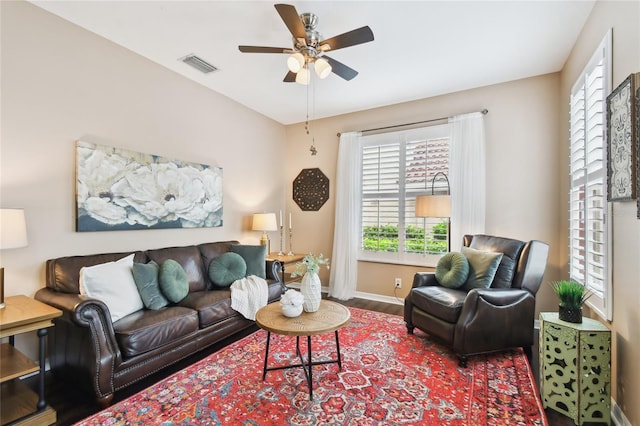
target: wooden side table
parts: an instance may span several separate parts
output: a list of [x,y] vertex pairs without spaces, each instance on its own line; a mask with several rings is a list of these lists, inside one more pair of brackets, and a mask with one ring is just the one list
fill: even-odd
[[[311,313],[303,312],[299,317],[289,318],[284,316],[279,302],[272,303],[260,309],[256,314],[256,322],[259,327],[267,331],[267,338],[263,372],[263,381],[265,380],[267,371],[302,367],[305,373],[309,390],[309,399],[313,400],[313,390],[312,369],[314,365],[337,363],[340,370],[342,369],[338,330],[349,324],[350,318],[350,311],[346,306],[330,301],[322,300],[318,311]],[[296,336],[296,353],[301,363],[271,367],[268,367],[269,346],[272,332],[281,335]],[[335,331],[337,359],[322,361],[313,361],[312,356],[311,336],[326,333]],[[300,336],[307,336],[307,357],[306,362],[300,350]]]
[[[0,373],[1,393],[0,424],[14,424],[49,425],[56,422],[56,415],[55,410],[47,405],[45,399],[45,341],[48,329],[54,325],[52,319],[62,315],[62,311],[23,295],[6,297],[5,303],[6,307],[0,310],[0,338],[9,338],[9,343],[0,344]],[[39,337],[39,365],[14,348],[14,339],[15,335],[36,330]],[[19,380],[19,377],[39,371],[39,394],[35,393]]]
[[588,422],[602,422],[610,425],[611,399],[610,395],[611,379],[611,341],[610,330],[599,321],[583,317],[583,322],[578,324],[563,321],[558,318],[558,313],[540,313],[539,355],[540,369],[540,389],[544,408],[548,407],[569,417],[578,425]]
[[286,272],[286,268],[299,262],[302,261],[305,256],[305,254],[296,253],[292,255],[280,255],[276,252],[268,253],[267,260],[276,260],[280,262],[282,266],[282,281],[285,285],[288,283],[294,282],[297,280],[295,278],[291,278],[291,274]]

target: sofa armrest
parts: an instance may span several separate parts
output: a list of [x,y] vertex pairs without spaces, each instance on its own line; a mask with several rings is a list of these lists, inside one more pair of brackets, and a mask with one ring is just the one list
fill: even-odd
[[36,292],[34,297],[35,299],[61,310],[64,312],[75,312],[76,306],[78,306],[83,300],[82,296],[78,294],[64,293],[52,290],[49,288],[42,288]]
[[475,299],[480,298],[484,300],[494,307],[507,307],[516,305],[520,303],[530,295],[528,291],[521,289],[481,288],[483,289],[473,289],[469,292],[465,301],[465,305],[469,304],[469,306],[473,305]]
[[[98,321],[102,325],[98,328],[106,333],[101,333],[104,337],[108,336],[112,336],[115,343],[115,334],[113,330],[111,318],[108,308],[102,301],[78,294],[63,293],[54,291],[48,288],[39,289],[35,296],[36,299],[42,302],[50,305],[70,314],[76,325],[83,327],[90,327],[93,321]],[[89,314],[89,310],[96,313]]]
[[[91,337],[91,343],[94,359],[78,367],[89,368],[96,393],[99,397],[114,394],[112,379],[115,366],[120,364],[122,357],[115,336],[109,311],[106,305],[99,300],[75,294],[56,292],[46,287],[37,291],[34,298],[55,307],[63,311],[63,318],[69,318],[72,324],[65,328],[65,332],[81,335],[89,333]],[[66,340],[74,339],[70,336]]]
[[521,289],[473,289],[468,293],[455,329],[454,350],[459,354],[463,355],[522,346],[531,346],[533,342],[533,330],[535,310],[535,298],[529,291]]
[[[435,278],[435,272],[415,272],[414,277],[412,285],[412,289],[425,286],[435,286],[440,285]],[[409,333],[412,333],[414,326],[412,322],[413,304],[413,299],[412,301],[413,293],[410,289],[404,301],[404,317]]]
[[267,279],[278,281],[282,281],[281,275],[282,269],[282,265],[280,261],[276,260],[266,260],[266,275]]
[[434,272],[415,272],[412,287],[413,288],[425,286],[435,286],[439,285],[438,281],[436,280]]

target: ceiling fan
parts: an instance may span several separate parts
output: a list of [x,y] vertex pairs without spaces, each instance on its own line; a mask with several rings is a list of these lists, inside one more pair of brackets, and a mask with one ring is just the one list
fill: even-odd
[[289,71],[283,81],[288,82],[297,82],[303,84],[309,84],[311,75],[309,68],[312,63],[319,78],[325,78],[332,72],[348,81],[357,76],[358,72],[344,64],[326,55],[327,52],[373,41],[374,37],[372,30],[367,26],[352,30],[328,39],[322,39],[320,34],[315,29],[318,23],[318,17],[312,13],[298,14],[294,5],[276,4],[275,7],[281,18],[293,36],[293,48],[251,46],[239,45],[239,51],[246,53],[280,53],[291,54],[287,61]]

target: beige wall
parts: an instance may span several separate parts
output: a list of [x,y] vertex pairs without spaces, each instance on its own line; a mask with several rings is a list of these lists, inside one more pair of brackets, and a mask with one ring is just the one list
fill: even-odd
[[[613,202],[613,321],[608,325],[611,329],[613,351],[612,360],[613,378],[612,395],[632,425],[640,424],[640,407],[638,403],[640,395],[640,371],[637,367],[637,363],[640,358],[640,315],[638,309],[640,298],[640,288],[638,278],[640,274],[640,220],[636,218],[636,206],[635,202]],[[567,61],[561,75],[561,116],[568,117],[568,99],[572,85],[609,29],[613,28],[613,88],[620,84],[630,73],[640,72],[640,2],[599,1],[594,8]],[[568,135],[568,120],[561,120],[561,136]],[[564,144],[559,155],[564,158],[568,157],[567,145]],[[568,175],[567,162],[561,162],[562,175]],[[563,185],[563,204],[567,204],[566,185]],[[563,239],[568,238],[566,228],[562,228]],[[563,250],[562,255],[566,264],[567,252]],[[563,222],[567,216],[563,210]]]
[[[551,245],[548,270],[538,298],[537,311],[556,310],[556,300],[546,283],[567,275],[567,101],[570,87],[608,28],[614,27],[614,86],[630,73],[640,71],[639,2],[598,2],[568,61],[562,72],[311,122],[311,128],[319,154],[310,156],[311,138],[304,133],[304,123],[284,127],[225,98],[29,4],[20,2],[0,2],[2,47],[1,62],[0,207],[25,207],[30,244],[26,248],[2,252],[0,263],[6,267],[7,294],[32,294],[43,285],[45,259],[64,255],[127,250],[230,239],[256,244],[259,236],[249,230],[251,213],[259,211],[293,212],[295,252],[320,252],[332,256],[336,157],[338,142],[336,133],[447,116],[486,108],[488,191],[487,232],[523,239],[541,239]],[[224,227],[204,229],[75,233],[74,228],[74,142],[81,139],[174,158],[224,167]],[[640,275],[640,226],[633,203],[614,203],[614,320],[610,325],[613,332],[615,385],[612,393],[632,424],[640,424],[640,408],[634,403],[640,393],[640,370],[632,367],[640,355],[640,319],[636,306],[640,296],[637,283]],[[291,199],[293,178],[304,168],[320,167],[331,181],[331,199],[317,212],[302,212]],[[404,285],[397,297],[405,297],[414,272],[423,267],[360,263],[358,291],[392,297],[394,277],[403,277]],[[328,271],[322,271],[323,284],[328,284]],[[277,236],[272,234],[272,248],[278,245]]]
[[[259,244],[259,233],[250,231],[250,215],[255,212],[279,210],[284,204],[284,171],[277,167],[284,146],[285,130],[283,126],[216,93],[190,81],[135,54],[25,2],[1,2],[2,59],[1,164],[1,207],[24,207],[30,244],[26,248],[3,251],[1,262],[5,267],[6,293],[32,295],[44,285],[44,264],[46,259],[67,255],[133,250],[238,238],[249,244]],[[217,228],[75,233],[75,143],[78,139],[106,144],[136,151],[223,167],[224,226]]]
[[[286,174],[288,181],[288,206],[293,212],[294,222],[299,224],[294,245],[305,251],[331,253],[333,240],[335,178],[338,142],[337,133],[417,121],[488,109],[490,114],[485,115],[487,147],[487,233],[526,240],[537,239],[550,243],[551,249],[549,266],[545,282],[558,278],[566,269],[566,264],[559,261],[561,252],[566,250],[566,241],[558,238],[559,229],[565,224],[559,220],[565,207],[558,193],[558,182],[566,177],[560,174],[560,163],[566,159],[558,157],[560,115],[558,102],[559,74],[556,73],[427,99],[314,121],[311,127],[319,153],[312,157],[308,150],[311,140],[305,133],[304,123],[287,126]],[[420,267],[360,262],[357,291],[393,297],[393,285],[395,276],[403,278],[403,288],[396,294],[402,299],[408,291],[415,271],[425,269]],[[318,167],[331,179],[330,200],[317,212],[302,212],[291,199],[292,181],[302,168]],[[545,310],[554,309],[555,301],[547,284],[541,290],[537,308]],[[323,284],[328,285],[328,273],[324,273]]]

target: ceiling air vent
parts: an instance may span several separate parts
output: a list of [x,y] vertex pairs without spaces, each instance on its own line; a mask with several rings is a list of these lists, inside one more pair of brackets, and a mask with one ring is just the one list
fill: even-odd
[[183,62],[206,74],[212,72],[217,71],[218,69],[201,58],[195,55],[191,54],[179,59]]

